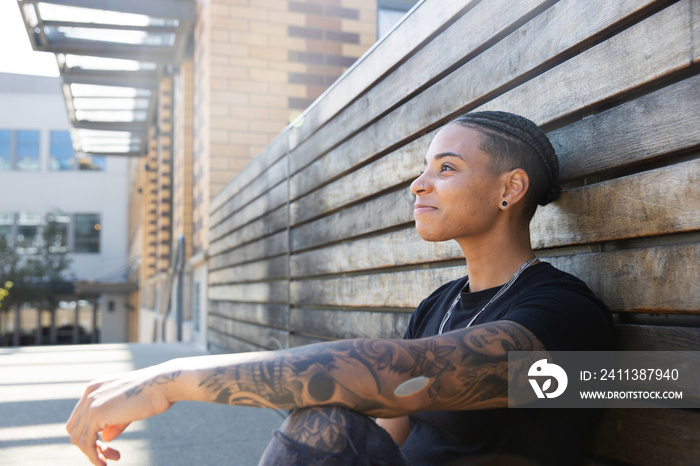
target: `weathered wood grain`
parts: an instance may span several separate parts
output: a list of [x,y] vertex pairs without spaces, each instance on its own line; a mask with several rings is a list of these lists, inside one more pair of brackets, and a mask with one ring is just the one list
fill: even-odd
[[[428,127],[451,116],[462,109],[476,106],[513,85],[537,68],[552,64],[577,52],[576,46],[607,27],[620,26],[642,7],[638,2],[620,4],[621,10],[608,1],[587,15],[594,21],[579,21],[585,12],[576,8],[582,6],[593,8],[589,2],[562,2],[562,6],[556,5],[467,63],[325,155],[335,162],[322,164],[317,161],[304,168],[304,178],[293,179],[290,187],[292,199],[296,198],[386,149],[422,133]],[[606,55],[615,54],[624,55],[628,37],[624,37],[611,48],[599,51],[594,48],[572,58],[577,61],[567,70],[547,75],[552,81],[533,87],[540,95],[518,95],[518,87],[502,95],[495,106],[530,117],[539,123],[548,122],[597,101],[596,96],[587,91],[589,80],[586,72],[593,62],[606,64]],[[653,17],[646,21],[645,29],[662,28],[661,34],[669,34],[673,46],[668,50],[660,44],[651,44],[644,69],[631,65],[632,70],[641,72],[645,77],[623,74],[627,79],[618,79],[609,83],[607,94],[618,94],[627,91],[639,81],[647,82],[649,74],[662,75],[681,66],[671,58],[686,57],[684,64],[688,63],[688,29],[671,31],[678,21],[668,26],[661,25],[667,18],[655,21]],[[329,143],[310,142],[296,149],[291,161],[294,175],[303,165],[296,161],[296,152],[322,154],[334,145]],[[583,103],[571,101],[569,106],[565,96],[552,95],[553,91],[566,93],[581,94],[593,101]],[[333,135],[343,129],[330,126],[321,129],[329,134],[326,139],[336,141]],[[560,115],[555,115],[547,109],[551,101],[555,101],[562,107]],[[646,31],[639,31],[639,24],[622,33],[636,30],[636,35],[629,40],[642,39]],[[570,88],[566,89],[556,80],[563,80]],[[546,100],[541,93],[541,89],[547,89]],[[542,100],[542,105],[532,105]]]
[[234,338],[249,342],[257,346],[269,349],[282,349],[287,347],[287,331],[241,322],[215,315],[209,315],[209,326],[223,333]]
[[649,325],[617,324],[615,327],[615,349],[621,351],[700,351],[700,328],[694,327],[672,327]]
[[286,278],[288,273],[288,257],[286,255],[273,258],[210,271],[209,276],[209,284],[214,285],[240,283],[246,283],[264,280],[270,280]]
[[532,244],[536,248],[544,248],[648,236],[652,236],[700,230],[700,159],[698,159],[597,184],[578,188],[565,192],[555,203],[539,208],[531,225]]
[[[621,96],[667,75],[688,68],[692,62],[692,46],[690,21],[688,0],[682,0],[593,47],[481,106],[480,110],[508,109],[514,113],[524,114],[540,125]],[[546,89],[546,99],[542,99],[542,92]]]
[[253,303],[275,303],[282,304],[288,302],[288,285],[286,280],[282,281],[275,281],[255,283],[241,284],[216,285],[208,287],[208,299],[211,301],[233,301]]
[[291,230],[291,251],[297,251],[333,242],[347,239],[371,232],[412,222],[414,197],[408,189],[403,189],[379,197],[336,213],[296,227]]
[[457,243],[452,241],[435,243],[427,242],[420,238],[411,224],[407,228],[380,235],[363,238],[292,255],[290,265],[292,278],[300,278],[318,275],[356,272],[365,270],[390,268],[403,265],[408,265],[456,259],[463,259],[462,252]]
[[548,262],[584,280],[605,302],[613,311],[630,312],[700,314],[700,244],[679,245],[576,255],[546,258]]
[[209,335],[208,336],[210,347],[213,345],[216,348],[220,348],[222,352],[231,352],[235,353],[242,352],[247,352],[282,349],[282,347],[278,346],[278,341],[284,344],[284,340],[278,338],[272,339],[269,342],[270,346],[258,345],[242,339],[236,338],[220,332],[214,327],[210,327]]
[[312,337],[304,335],[294,334],[289,334],[289,343],[290,347],[294,347],[308,345],[312,344],[319,343],[331,340],[330,338],[324,338]]
[[212,242],[209,249],[210,255],[214,256],[222,252],[253,241],[258,240],[265,236],[274,234],[287,229],[288,221],[288,207],[284,205],[273,211],[263,217],[246,224],[244,228],[240,228],[234,231],[221,236],[218,240]]
[[[572,256],[546,257],[547,262],[584,280],[612,310],[623,312],[672,313],[698,313],[700,309],[700,283],[697,279],[700,274],[700,244],[683,245],[583,254]],[[466,272],[463,266],[449,267],[312,280],[291,281],[291,301],[296,306],[314,306],[408,308],[417,306],[423,298],[443,283],[461,276]]]
[[215,315],[233,320],[282,329],[286,329],[288,322],[286,305],[276,305],[261,303],[243,303],[224,301],[211,301],[209,305],[209,313]]
[[254,202],[260,197],[266,195],[271,189],[279,189],[283,186],[285,201],[287,196],[286,191],[286,184],[282,184],[287,178],[287,159],[283,157],[270,166],[256,178],[252,179],[250,184],[226,200],[222,200],[220,206],[210,214],[210,223],[212,227],[216,226],[223,220]]
[[[422,169],[425,153],[435,133],[428,134],[377,160],[352,172],[341,178],[291,203],[291,210],[290,214],[292,225],[308,220],[382,191],[404,183],[417,177]],[[332,164],[334,160],[328,157],[321,158],[321,164]],[[300,181],[305,178],[306,172],[302,172],[294,177]]]
[[616,461],[620,464],[631,464],[641,466],[655,466],[661,464],[671,466],[685,466],[698,463],[700,459],[700,413],[693,411],[666,409],[610,409],[604,411],[603,417],[596,427],[592,443],[589,447],[589,452],[594,452],[596,459],[603,461]]
[[[377,83],[329,122],[327,126],[309,135],[308,147],[321,143],[320,150],[312,151],[305,150],[299,152],[292,165],[293,171],[308,164],[331,146],[353,134],[359,127],[367,124],[398,104],[441,75],[445,73],[459,61],[465,60],[477,54],[524,22],[532,12],[554,3],[549,0],[532,0],[513,2],[506,0],[493,0],[486,3],[477,4],[424,46],[403,62],[397,70]],[[383,66],[387,69],[403,57],[399,55],[389,54]],[[384,53],[389,44],[382,44],[376,49],[376,53]],[[431,7],[443,8],[442,2]],[[420,10],[414,14],[426,14]],[[488,29],[482,24],[489,24]]]
[[307,306],[330,306],[348,308],[354,307],[371,308],[396,308],[415,309],[422,300],[441,285],[449,281],[461,277],[467,269],[462,266],[396,272],[312,280],[292,281],[290,285],[290,298],[294,306],[302,307]]
[[342,339],[349,338],[402,338],[407,328],[411,313],[326,310],[292,308],[290,315],[289,331],[294,332],[319,335],[327,337]]
[[700,144],[700,136],[697,130],[700,126],[700,77],[696,75],[606,111],[591,116],[551,132],[548,135],[558,155],[560,163],[560,178],[565,182],[618,168],[641,163],[674,152],[680,151]]
[[[268,187],[264,194],[248,204],[242,207],[234,214],[224,219],[216,225],[210,225],[210,241],[214,241],[219,238],[253,222],[255,219],[262,218],[267,214],[276,210],[281,206],[286,206],[288,195],[288,188],[286,183],[281,183],[273,187]],[[233,200],[229,205],[234,205],[238,204],[238,200]],[[265,184],[263,179],[260,184]]]
[[[264,258],[277,256],[282,254],[286,254],[288,250],[288,236],[286,231],[283,231],[246,244],[245,245],[226,252],[220,252],[209,258],[209,270],[216,270],[224,267],[231,266]],[[217,251],[220,247],[217,243]]]
[[290,148],[296,147],[310,135],[315,133],[345,107],[385,74],[389,68],[401,62],[415,51],[427,40],[431,38],[447,24],[453,17],[457,16],[478,2],[474,0],[455,0],[448,2],[430,2],[421,4],[404,19],[402,25],[383,38],[351,67],[352,79],[347,79],[348,73],[335,82],[331,88],[304,115],[303,124],[292,129],[290,136]]
[[238,194],[245,188],[252,186],[252,183],[262,175],[288,152],[288,135],[284,130],[272,141],[230,182],[215,196],[211,199],[210,206],[210,214],[215,215],[218,209],[230,199]]

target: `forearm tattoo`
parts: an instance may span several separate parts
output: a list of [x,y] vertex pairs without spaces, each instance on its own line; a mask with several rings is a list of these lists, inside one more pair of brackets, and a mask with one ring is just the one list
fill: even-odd
[[476,409],[507,405],[507,351],[544,351],[541,343],[528,331],[516,323],[504,321],[450,332],[440,336],[417,340],[379,340],[357,339],[318,344],[268,354],[259,360],[211,370],[203,370],[200,386],[210,391],[214,401],[221,403],[287,409],[324,405],[343,406],[372,416],[394,416],[402,414],[395,391],[398,385],[412,378],[421,378],[427,388],[421,392],[424,403],[420,409]]
[[155,385],[163,385],[174,381],[181,375],[181,371],[173,371],[175,372],[159,375],[128,390],[127,390],[125,394],[127,398],[140,394],[145,389],[151,387]]

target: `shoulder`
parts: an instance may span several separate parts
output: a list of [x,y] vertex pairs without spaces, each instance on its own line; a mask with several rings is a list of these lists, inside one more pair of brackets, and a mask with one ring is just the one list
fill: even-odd
[[608,307],[582,280],[547,263],[541,263],[523,278],[507,312],[502,318],[514,321],[521,324],[537,336],[549,351],[608,350],[612,345],[612,316]]

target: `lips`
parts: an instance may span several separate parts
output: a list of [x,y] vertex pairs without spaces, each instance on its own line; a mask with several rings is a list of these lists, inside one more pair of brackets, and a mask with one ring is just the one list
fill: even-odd
[[437,207],[430,205],[424,204],[420,204],[416,203],[414,206],[414,216],[417,216],[423,214],[429,213],[437,210]]

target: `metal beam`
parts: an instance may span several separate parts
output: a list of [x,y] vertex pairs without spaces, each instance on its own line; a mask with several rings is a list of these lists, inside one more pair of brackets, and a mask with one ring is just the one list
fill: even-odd
[[148,128],[148,122],[101,122],[85,120],[79,120],[72,122],[75,129],[85,129],[105,131],[119,131],[143,134],[143,135],[147,134]]
[[108,156],[113,157],[111,156],[122,157],[140,157],[146,154],[142,151],[120,152],[102,152],[90,151],[84,153],[96,156]]
[[40,0],[44,3],[48,3],[60,5],[113,11],[117,12],[138,14],[145,15],[157,18],[163,18],[193,20],[195,19],[196,11],[194,0]]
[[123,87],[130,87],[153,90],[158,89],[159,75],[157,71],[122,71],[100,70],[84,70],[72,68],[64,71],[62,75],[64,83],[69,84],[88,84]]
[[158,34],[165,33],[176,33],[178,27],[170,26],[160,26],[156,25],[148,26],[140,26],[120,25],[96,23],[73,22],[45,20],[41,23],[46,27],[65,27],[87,29],[101,29],[137,31]]
[[160,64],[169,64],[174,63],[176,52],[172,48],[163,46],[155,46],[137,45],[118,43],[99,43],[88,41],[64,40],[55,40],[47,44],[40,44],[35,50],[50,52],[57,54],[66,54],[96,56],[100,57],[125,59],[148,62],[154,62]]

